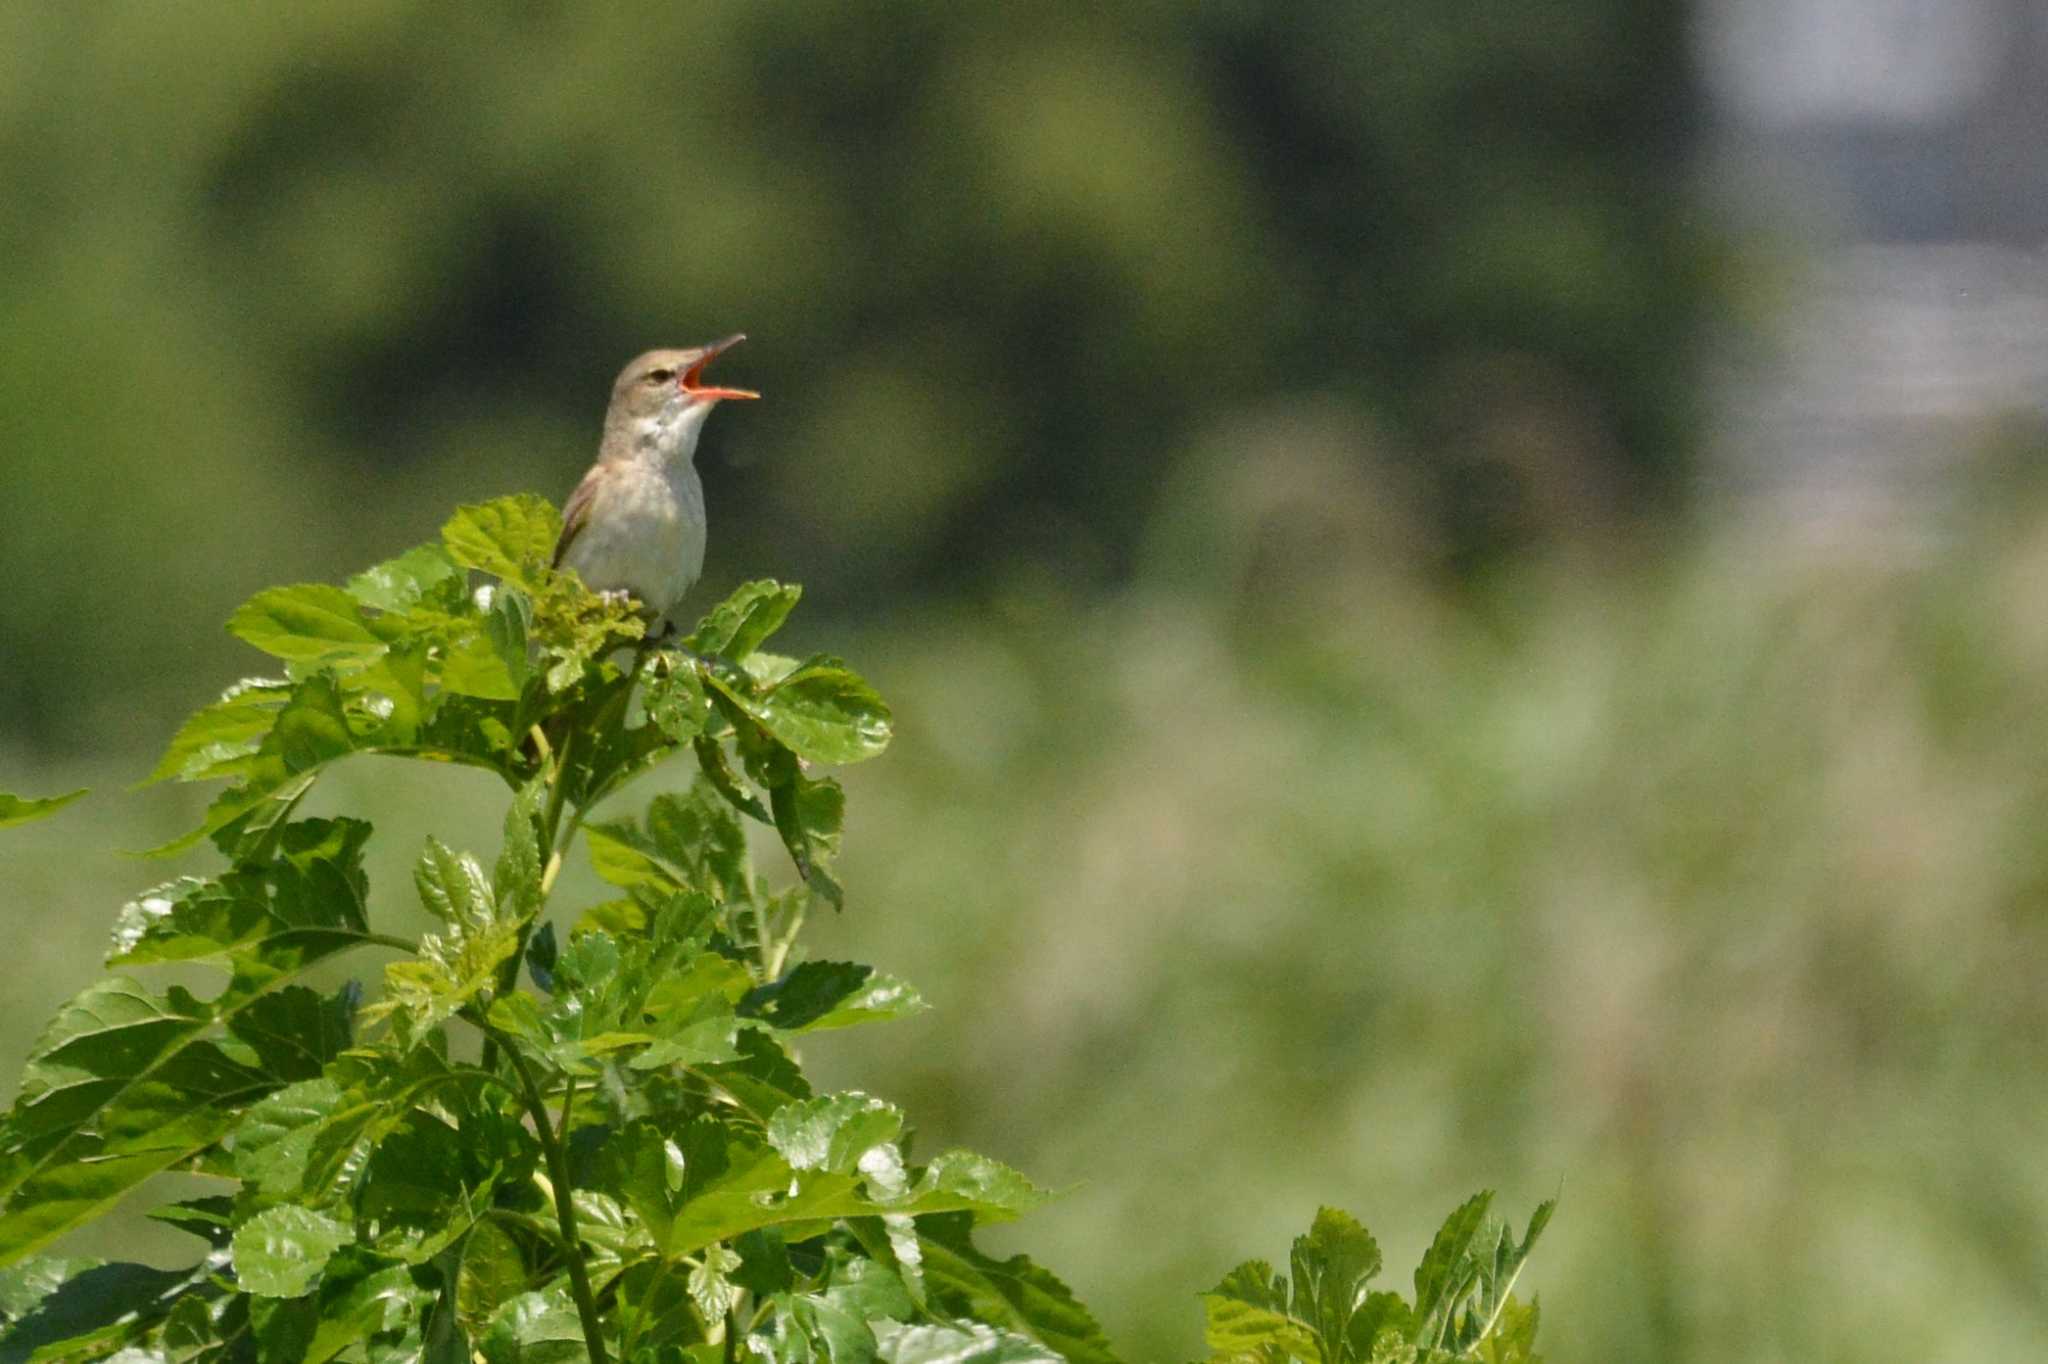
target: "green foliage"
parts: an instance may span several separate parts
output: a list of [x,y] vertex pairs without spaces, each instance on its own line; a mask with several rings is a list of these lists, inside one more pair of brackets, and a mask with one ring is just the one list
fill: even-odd
[[[796,1056],[805,1034],[902,1017],[925,1007],[914,988],[858,963],[801,959],[800,932],[813,909],[845,898],[831,871],[844,823],[841,789],[810,765],[871,757],[889,740],[889,709],[844,663],[761,652],[798,598],[795,588],[750,583],[709,615],[685,648],[645,640],[639,619],[547,567],[554,509],[524,497],[459,510],[441,539],[334,587],[270,589],[235,612],[229,629],[284,664],[284,677],[242,682],[181,727],[155,777],[228,782],[199,828],[160,853],[210,840],[226,867],[145,890],[118,913],[107,965],[214,972],[205,989],[109,974],[62,1007],[30,1055],[17,1102],[0,1123],[0,1342],[5,1359],[733,1360],[741,1349],[771,1364],[929,1364],[951,1360],[1116,1362],[1099,1326],[1059,1279],[1023,1255],[999,1262],[973,1245],[974,1228],[1018,1216],[1046,1196],[1015,1170],[967,1150],[912,1161],[906,1114],[865,1092],[814,1093]],[[1387,1357],[1356,1319],[1399,1324],[1428,1351],[1492,1349],[1534,1326],[1505,1295],[1535,1234],[1493,1245],[1477,1199],[1437,1238],[1410,1309],[1354,1294],[1379,1263],[1363,1231],[1329,1213],[1296,1250],[1294,1296],[1247,1266],[1211,1298],[1219,1351],[1335,1363]],[[364,752],[464,764],[496,774],[509,793],[499,848],[486,858],[424,835],[412,881],[434,930],[411,942],[375,928],[362,819],[300,817],[296,806],[329,765]],[[166,1170],[202,1177],[215,1190],[151,1214],[203,1242],[202,1257],[181,1271],[39,1254]],[[614,897],[584,908],[563,935],[548,914],[563,855],[579,832]],[[667,757],[686,754],[697,774],[632,817],[591,820],[592,808]],[[322,992],[300,978],[331,958],[368,949],[391,954],[374,1000],[353,982]],[[780,840],[791,870],[764,877],[749,854],[748,819]]]
[[1296,1239],[1290,1257],[1292,1285],[1263,1261],[1248,1261],[1235,1268],[1205,1297],[1211,1364],[1413,1364],[1475,1358],[1494,1364],[1533,1364],[1537,1307],[1514,1300],[1510,1293],[1534,1243],[1554,1210],[1554,1201],[1539,1205],[1521,1239],[1487,1213],[1493,1195],[1481,1192],[1456,1210],[1441,1228],[1414,1275],[1414,1301],[1368,1287],[1383,1265],[1379,1248],[1362,1224],[1340,1210],[1322,1208],[1308,1233]]
[[0,829],[37,821],[54,814],[87,794],[83,788],[60,796],[39,799],[25,798],[0,791]]

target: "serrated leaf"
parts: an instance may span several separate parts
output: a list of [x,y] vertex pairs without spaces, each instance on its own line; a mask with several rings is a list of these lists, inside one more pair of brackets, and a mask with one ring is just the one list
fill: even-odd
[[415,869],[415,883],[423,906],[436,918],[447,924],[465,926],[486,923],[494,916],[496,902],[490,880],[473,857],[451,849],[430,835],[424,851]]
[[531,591],[539,589],[545,580],[560,527],[559,512],[543,498],[530,494],[521,494],[478,505],[463,505],[442,528],[443,542],[451,558],[459,565],[484,571]]
[[31,823],[49,817],[88,794],[88,790],[82,788],[60,796],[34,799],[26,798],[0,792],[0,829]]
[[109,1207],[136,1184],[217,1140],[240,1107],[273,1088],[276,1080],[235,1061],[203,1036],[220,1018],[220,1010],[175,987],[161,998],[123,977],[110,977],[88,989],[61,1010],[28,1062],[17,1102],[0,1128],[0,1264],[11,1263]]
[[1366,1286],[1383,1265],[1379,1248],[1365,1228],[1355,1219],[1335,1208],[1320,1208],[1308,1234],[1295,1240],[1290,1259],[1293,1282],[1292,1317],[1309,1324],[1321,1340],[1326,1356],[1334,1358],[1350,1336],[1352,1319],[1366,1303]]
[[722,1245],[713,1245],[705,1248],[688,1277],[686,1289],[705,1322],[721,1322],[727,1312],[737,1304],[742,1292],[729,1278],[730,1273],[739,1268],[742,1262],[738,1255]]
[[1218,1358],[1301,1360],[1306,1364],[1322,1364],[1326,1357],[1311,1327],[1289,1315],[1287,1285],[1265,1261],[1247,1261],[1234,1268],[1203,1298],[1206,1317],[1205,1340]]
[[589,1358],[579,1317],[565,1281],[559,1279],[545,1289],[519,1295],[502,1305],[476,1346],[488,1364],[572,1364]]
[[522,918],[538,913],[542,903],[543,850],[540,845],[539,817],[548,791],[543,777],[537,776],[523,787],[507,812],[504,827],[504,839],[492,878],[492,888],[498,903]]
[[820,1169],[849,1174],[858,1172],[863,1157],[876,1146],[896,1141],[904,1128],[903,1115],[899,1109],[871,1095],[855,1091],[825,1096],[783,1106],[769,1121],[766,1133],[770,1145],[796,1170]]
[[1414,1309],[1426,1337],[1422,1344],[1436,1344],[1448,1331],[1451,1316],[1460,1300],[1478,1279],[1474,1261],[1474,1246],[1485,1225],[1493,1194],[1484,1190],[1467,1200],[1446,1219],[1414,1274],[1415,1299]]
[[361,604],[386,612],[404,612],[427,601],[446,607],[453,588],[459,594],[460,570],[440,544],[422,545],[350,578],[345,587],[349,595]]
[[933,1310],[1030,1335],[1055,1350],[1072,1364],[1120,1364],[1100,1325],[1059,1278],[1022,1254],[998,1262],[972,1246],[970,1214],[950,1214],[918,1219],[919,1264]]
[[804,962],[777,981],[752,991],[740,1004],[740,1016],[762,1019],[780,1030],[801,1032],[832,1029],[916,1014],[928,1007],[915,989],[899,979],[874,972],[872,967],[848,962]]
[[274,679],[248,678],[229,687],[217,701],[194,713],[184,722],[144,784],[172,779],[199,780],[243,774],[247,759],[256,754],[294,689],[291,683]]
[[[330,1261],[321,1278],[312,1333],[302,1355],[295,1355],[307,1364],[324,1364],[352,1346],[374,1337],[415,1336],[437,1295],[419,1285],[408,1265],[387,1263],[345,1248]],[[419,1351],[407,1339],[396,1353],[398,1359],[419,1359]],[[368,1357],[375,1362],[391,1358],[372,1349]]]
[[149,856],[168,856],[253,819],[261,819],[264,806],[272,806],[275,819],[284,819],[322,766],[350,753],[376,747],[377,734],[352,729],[338,681],[331,673],[321,671],[298,684],[254,754],[237,760],[233,768],[242,783],[222,793],[210,806],[201,828],[150,851]]
[[907,1326],[892,1322],[876,1322],[877,1357],[885,1364],[1059,1364],[1061,1357],[1047,1346],[1031,1338],[976,1323]]
[[290,1085],[253,1104],[234,1128],[233,1170],[239,1179],[269,1197],[287,1198],[322,1190],[344,1195],[353,1178],[344,1179],[341,1171],[352,1165],[359,1166],[358,1148],[379,1116],[373,1105],[351,1101],[339,1082],[322,1077]]
[[277,830],[272,859],[263,865],[244,865],[213,879],[180,878],[149,890],[122,908],[107,961],[112,965],[222,959],[252,981],[294,971],[333,953],[370,942],[366,908],[367,884],[360,858],[371,829],[362,820],[302,820]]
[[779,628],[801,597],[801,587],[766,580],[744,583],[707,614],[687,642],[698,653],[723,655],[737,663]]
[[289,1204],[263,1210],[243,1224],[233,1238],[233,1264],[242,1289],[257,1296],[287,1298],[300,1296],[310,1288],[335,1252],[354,1239],[348,1225],[311,1209]]
[[643,827],[629,818],[585,826],[593,866],[605,880],[623,887],[645,886],[666,892],[695,889],[722,903],[752,898],[753,879],[744,832],[730,810],[701,784],[680,795],[664,794],[651,801]]
[[271,656],[299,663],[368,663],[384,654],[388,643],[368,622],[355,599],[342,589],[325,584],[304,584],[267,589],[254,595],[234,612],[228,623],[229,632]]
[[859,762],[883,751],[892,735],[893,718],[887,705],[864,680],[836,660],[820,656],[809,661],[772,686],[758,690],[714,669],[707,674],[710,683],[729,701],[802,760],[840,764]]

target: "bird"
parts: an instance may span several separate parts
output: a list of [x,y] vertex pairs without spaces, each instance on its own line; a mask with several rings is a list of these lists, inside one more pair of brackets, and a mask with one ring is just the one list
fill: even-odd
[[631,597],[657,633],[702,572],[707,528],[702,485],[693,461],[698,438],[711,411],[720,401],[758,398],[753,390],[705,385],[703,373],[711,361],[746,338],[739,334],[691,348],[649,350],[627,363],[613,385],[597,458],[565,503],[562,529],[552,557],[555,569],[573,569],[588,588],[609,598]]

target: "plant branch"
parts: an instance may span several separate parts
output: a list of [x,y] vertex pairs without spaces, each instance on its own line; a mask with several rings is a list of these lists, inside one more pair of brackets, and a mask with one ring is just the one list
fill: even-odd
[[563,1142],[558,1138],[544,1096],[517,1047],[506,1042],[502,1050],[518,1076],[553,1183],[557,1222],[566,1252],[571,1286],[592,1364],[609,1364],[603,1341],[601,1323],[578,1233],[573,1203],[573,1186]]

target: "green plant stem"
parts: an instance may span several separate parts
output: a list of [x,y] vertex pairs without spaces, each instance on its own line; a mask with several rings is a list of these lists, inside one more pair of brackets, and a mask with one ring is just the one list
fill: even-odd
[[602,1338],[601,1321],[584,1258],[573,1206],[573,1187],[563,1142],[557,1135],[544,1096],[517,1048],[508,1043],[502,1049],[518,1076],[553,1183],[557,1222],[566,1252],[571,1286],[592,1364],[607,1364],[608,1358]]
[[[551,766],[549,798],[545,809],[539,845],[543,853],[542,907],[552,886],[560,855],[557,839],[566,798],[568,763],[574,731],[564,735],[559,748],[549,754],[544,736],[536,730],[537,740]],[[517,988],[518,976],[538,912],[519,928],[515,950],[500,969],[495,992],[502,996]],[[487,1032],[479,1062],[486,1071],[496,1071],[499,1048],[495,1036]],[[580,824],[583,811],[578,810],[576,823]]]

